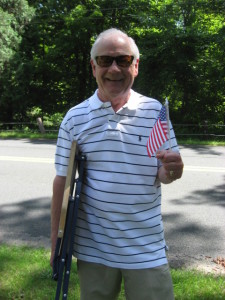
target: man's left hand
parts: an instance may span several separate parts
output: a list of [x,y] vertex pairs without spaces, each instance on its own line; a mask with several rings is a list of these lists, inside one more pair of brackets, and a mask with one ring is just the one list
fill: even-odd
[[180,155],[178,152],[174,152],[170,150],[161,150],[163,151],[158,151],[156,155],[156,158],[160,160],[162,164],[162,166],[159,170],[158,175],[159,180],[163,183],[169,183],[177,179],[181,178],[183,171],[184,164]]

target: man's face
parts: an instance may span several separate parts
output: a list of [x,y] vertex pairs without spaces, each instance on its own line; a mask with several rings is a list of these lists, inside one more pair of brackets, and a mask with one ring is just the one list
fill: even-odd
[[[93,62],[93,59],[91,62],[94,77],[95,77],[98,85],[99,91],[99,98],[103,101],[120,101],[127,100],[129,96],[130,90],[133,84],[135,78],[138,74],[138,61],[133,63],[128,67],[122,67],[118,66],[115,59],[110,67],[101,67]],[[124,36],[113,35],[108,37],[99,43],[97,50],[97,56],[110,56],[114,57],[124,55],[134,55],[132,54],[129,42]]]

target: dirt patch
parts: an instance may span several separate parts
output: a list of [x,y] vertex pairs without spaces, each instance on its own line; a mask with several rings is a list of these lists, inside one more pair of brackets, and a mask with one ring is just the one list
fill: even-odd
[[221,257],[217,257],[215,258],[208,256],[203,255],[199,255],[194,257],[185,255],[175,255],[169,254],[168,257],[169,263],[172,268],[180,268],[193,269],[197,270],[202,271],[208,274],[221,275],[225,275],[225,259]]

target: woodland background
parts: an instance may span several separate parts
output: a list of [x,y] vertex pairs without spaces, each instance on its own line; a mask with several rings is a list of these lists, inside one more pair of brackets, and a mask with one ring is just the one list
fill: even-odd
[[148,0],[92,0],[77,1],[73,0],[49,0],[43,1],[27,0],[0,0],[0,123],[29,122],[38,116],[58,122],[69,108],[89,97],[97,87],[90,68],[90,49],[97,35],[106,28],[115,27],[125,31],[135,39],[141,53],[139,74],[133,88],[140,93],[157,99],[163,103],[167,96],[170,103],[170,115],[173,123],[183,124],[224,125],[225,117],[225,25],[224,21],[225,11],[225,0],[219,0]]

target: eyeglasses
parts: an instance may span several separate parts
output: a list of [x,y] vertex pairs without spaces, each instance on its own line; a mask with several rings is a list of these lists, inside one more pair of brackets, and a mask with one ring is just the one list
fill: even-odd
[[123,67],[128,67],[132,64],[134,57],[130,55],[122,55],[120,56],[115,57],[109,56],[97,56],[95,59],[97,63],[100,67],[110,67],[112,64],[114,60],[115,60],[118,66]]

